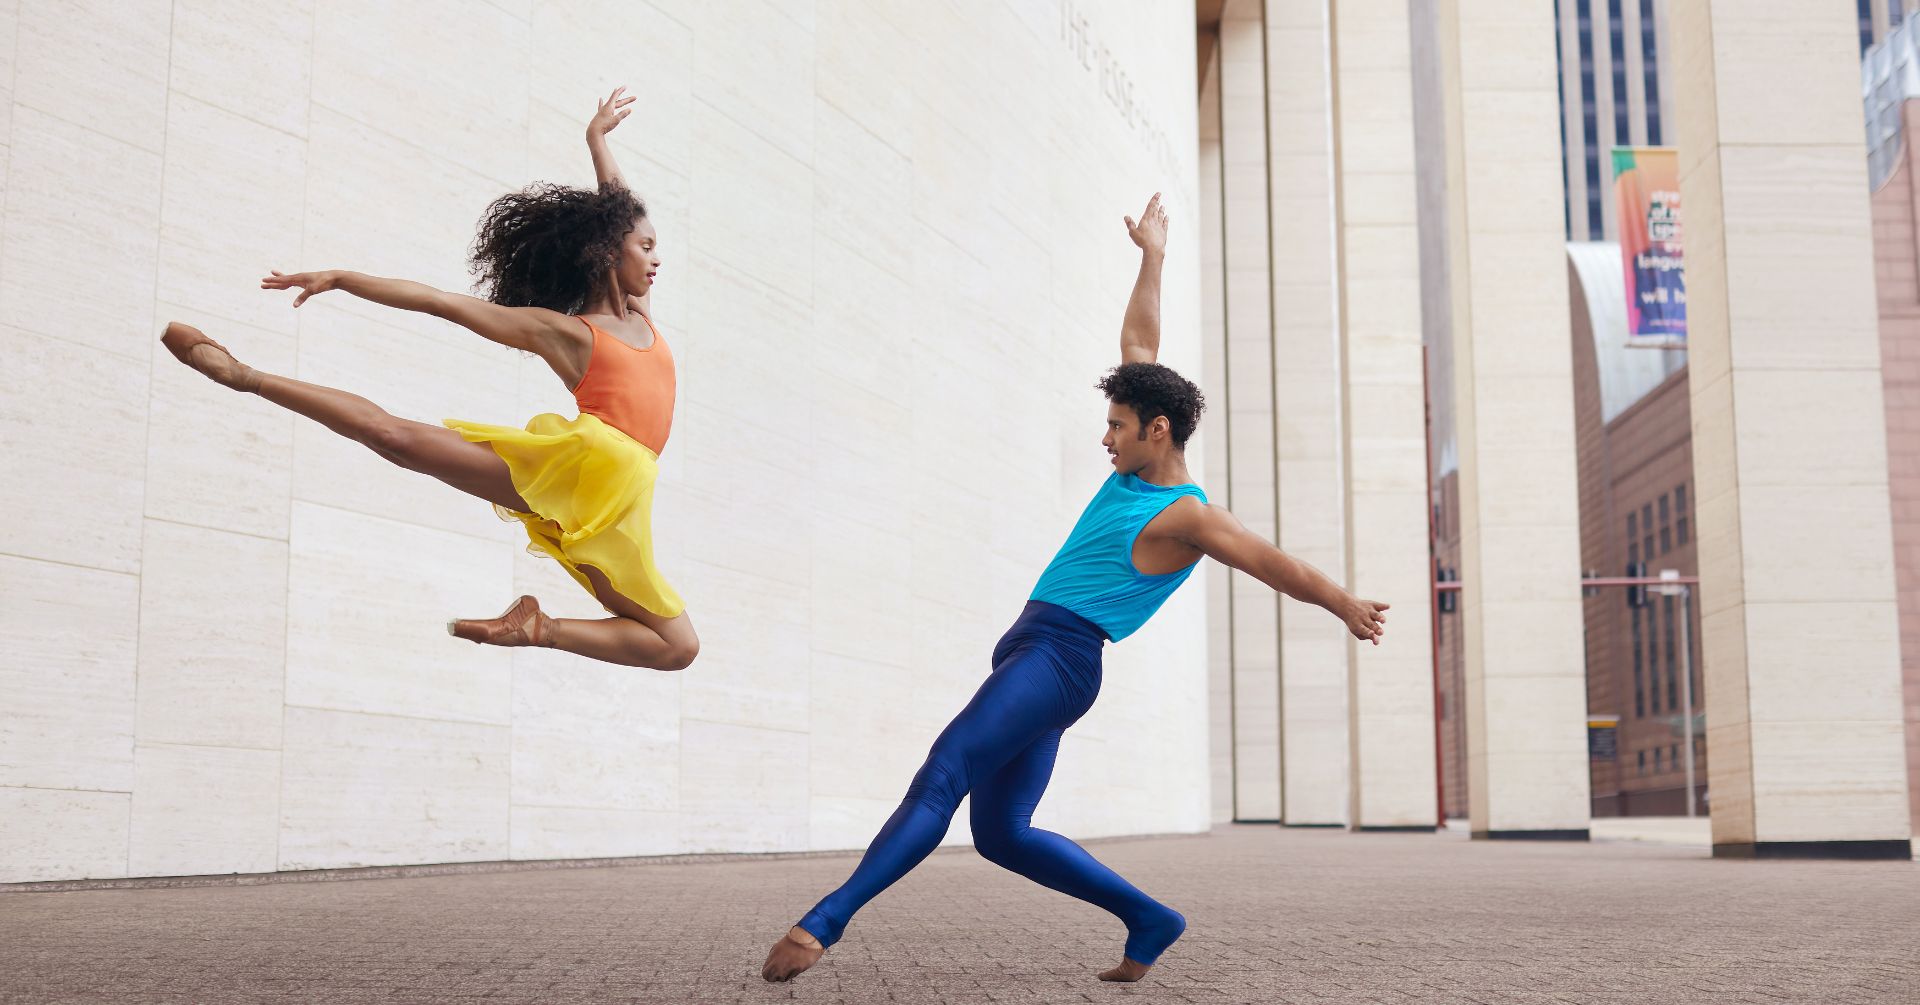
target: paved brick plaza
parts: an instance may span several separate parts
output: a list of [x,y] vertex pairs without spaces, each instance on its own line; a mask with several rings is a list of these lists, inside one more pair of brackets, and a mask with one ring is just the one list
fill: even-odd
[[0,1001],[558,1002],[1149,1002],[1802,1002],[1920,1002],[1920,863],[1714,862],[1697,848],[1619,843],[1568,845],[1471,843],[1453,835],[1366,835],[1242,826],[1205,836],[1097,843],[1098,855],[1188,915],[1191,929],[1142,985],[1097,984],[1092,974],[1116,961],[1122,933],[1107,916],[1004,873],[967,851],[941,853],[865,912],[818,968],[791,985],[765,985],[756,974],[768,943],[851,867],[851,856],[529,871],[339,882],[0,894]]

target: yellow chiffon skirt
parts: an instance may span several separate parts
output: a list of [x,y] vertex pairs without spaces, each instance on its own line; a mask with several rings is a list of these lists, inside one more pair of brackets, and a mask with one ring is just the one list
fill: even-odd
[[443,423],[469,441],[488,443],[508,466],[513,486],[534,512],[523,513],[496,506],[502,518],[522,522],[530,539],[528,552],[553,557],[591,594],[594,589],[581,567],[599,569],[619,594],[662,618],[679,616],[685,604],[655,566],[651,544],[650,514],[659,463],[655,452],[591,414],[569,419],[551,413],[534,416],[524,429],[448,419]]

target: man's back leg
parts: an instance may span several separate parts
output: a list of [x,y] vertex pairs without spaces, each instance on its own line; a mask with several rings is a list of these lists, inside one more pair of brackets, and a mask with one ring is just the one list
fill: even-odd
[[1122,965],[1100,975],[1105,980],[1138,980],[1185,929],[1185,918],[1141,891],[1074,842],[1059,834],[1030,826],[1032,816],[1050,780],[1064,728],[1050,730],[973,789],[970,818],[975,845],[983,857],[1040,884],[1108,910],[1125,924],[1129,932]]

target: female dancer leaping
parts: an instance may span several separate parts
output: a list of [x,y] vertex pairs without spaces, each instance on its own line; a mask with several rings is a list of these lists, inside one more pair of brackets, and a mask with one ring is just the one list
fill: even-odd
[[495,342],[539,355],[573,393],[580,413],[575,419],[539,414],[524,429],[450,420],[443,427],[400,419],[360,396],[253,369],[191,325],[170,323],[161,341],[177,359],[226,387],[256,395],[321,423],[402,467],[427,474],[494,505],[503,515],[524,523],[533,551],[554,557],[615,616],[599,620],[550,619],[531,596],[521,596],[498,618],[448,622],[449,633],[481,644],[551,647],[612,663],[675,671],[691,664],[700,645],[681,600],[654,565],[649,520],[658,456],[668,437],[676,389],[671,351],[649,317],[648,295],[661,261],[654,228],[615,168],[605,137],[628,113],[619,89],[599,105],[587,133],[600,184],[596,191],[540,183],[494,201],[482,220],[470,257],[487,299],[444,292],[419,283],[335,270],[271,275],[261,281],[265,289],[300,289],[295,308],[316,294],[338,289],[379,304],[443,317]]

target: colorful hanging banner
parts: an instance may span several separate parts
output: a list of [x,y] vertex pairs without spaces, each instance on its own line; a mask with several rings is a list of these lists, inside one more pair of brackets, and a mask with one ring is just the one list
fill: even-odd
[[1614,147],[1612,152],[1619,238],[1623,261],[1628,320],[1628,346],[1640,347],[1684,348],[1686,344],[1686,299],[1680,225],[1680,201],[1676,150],[1665,147]]

